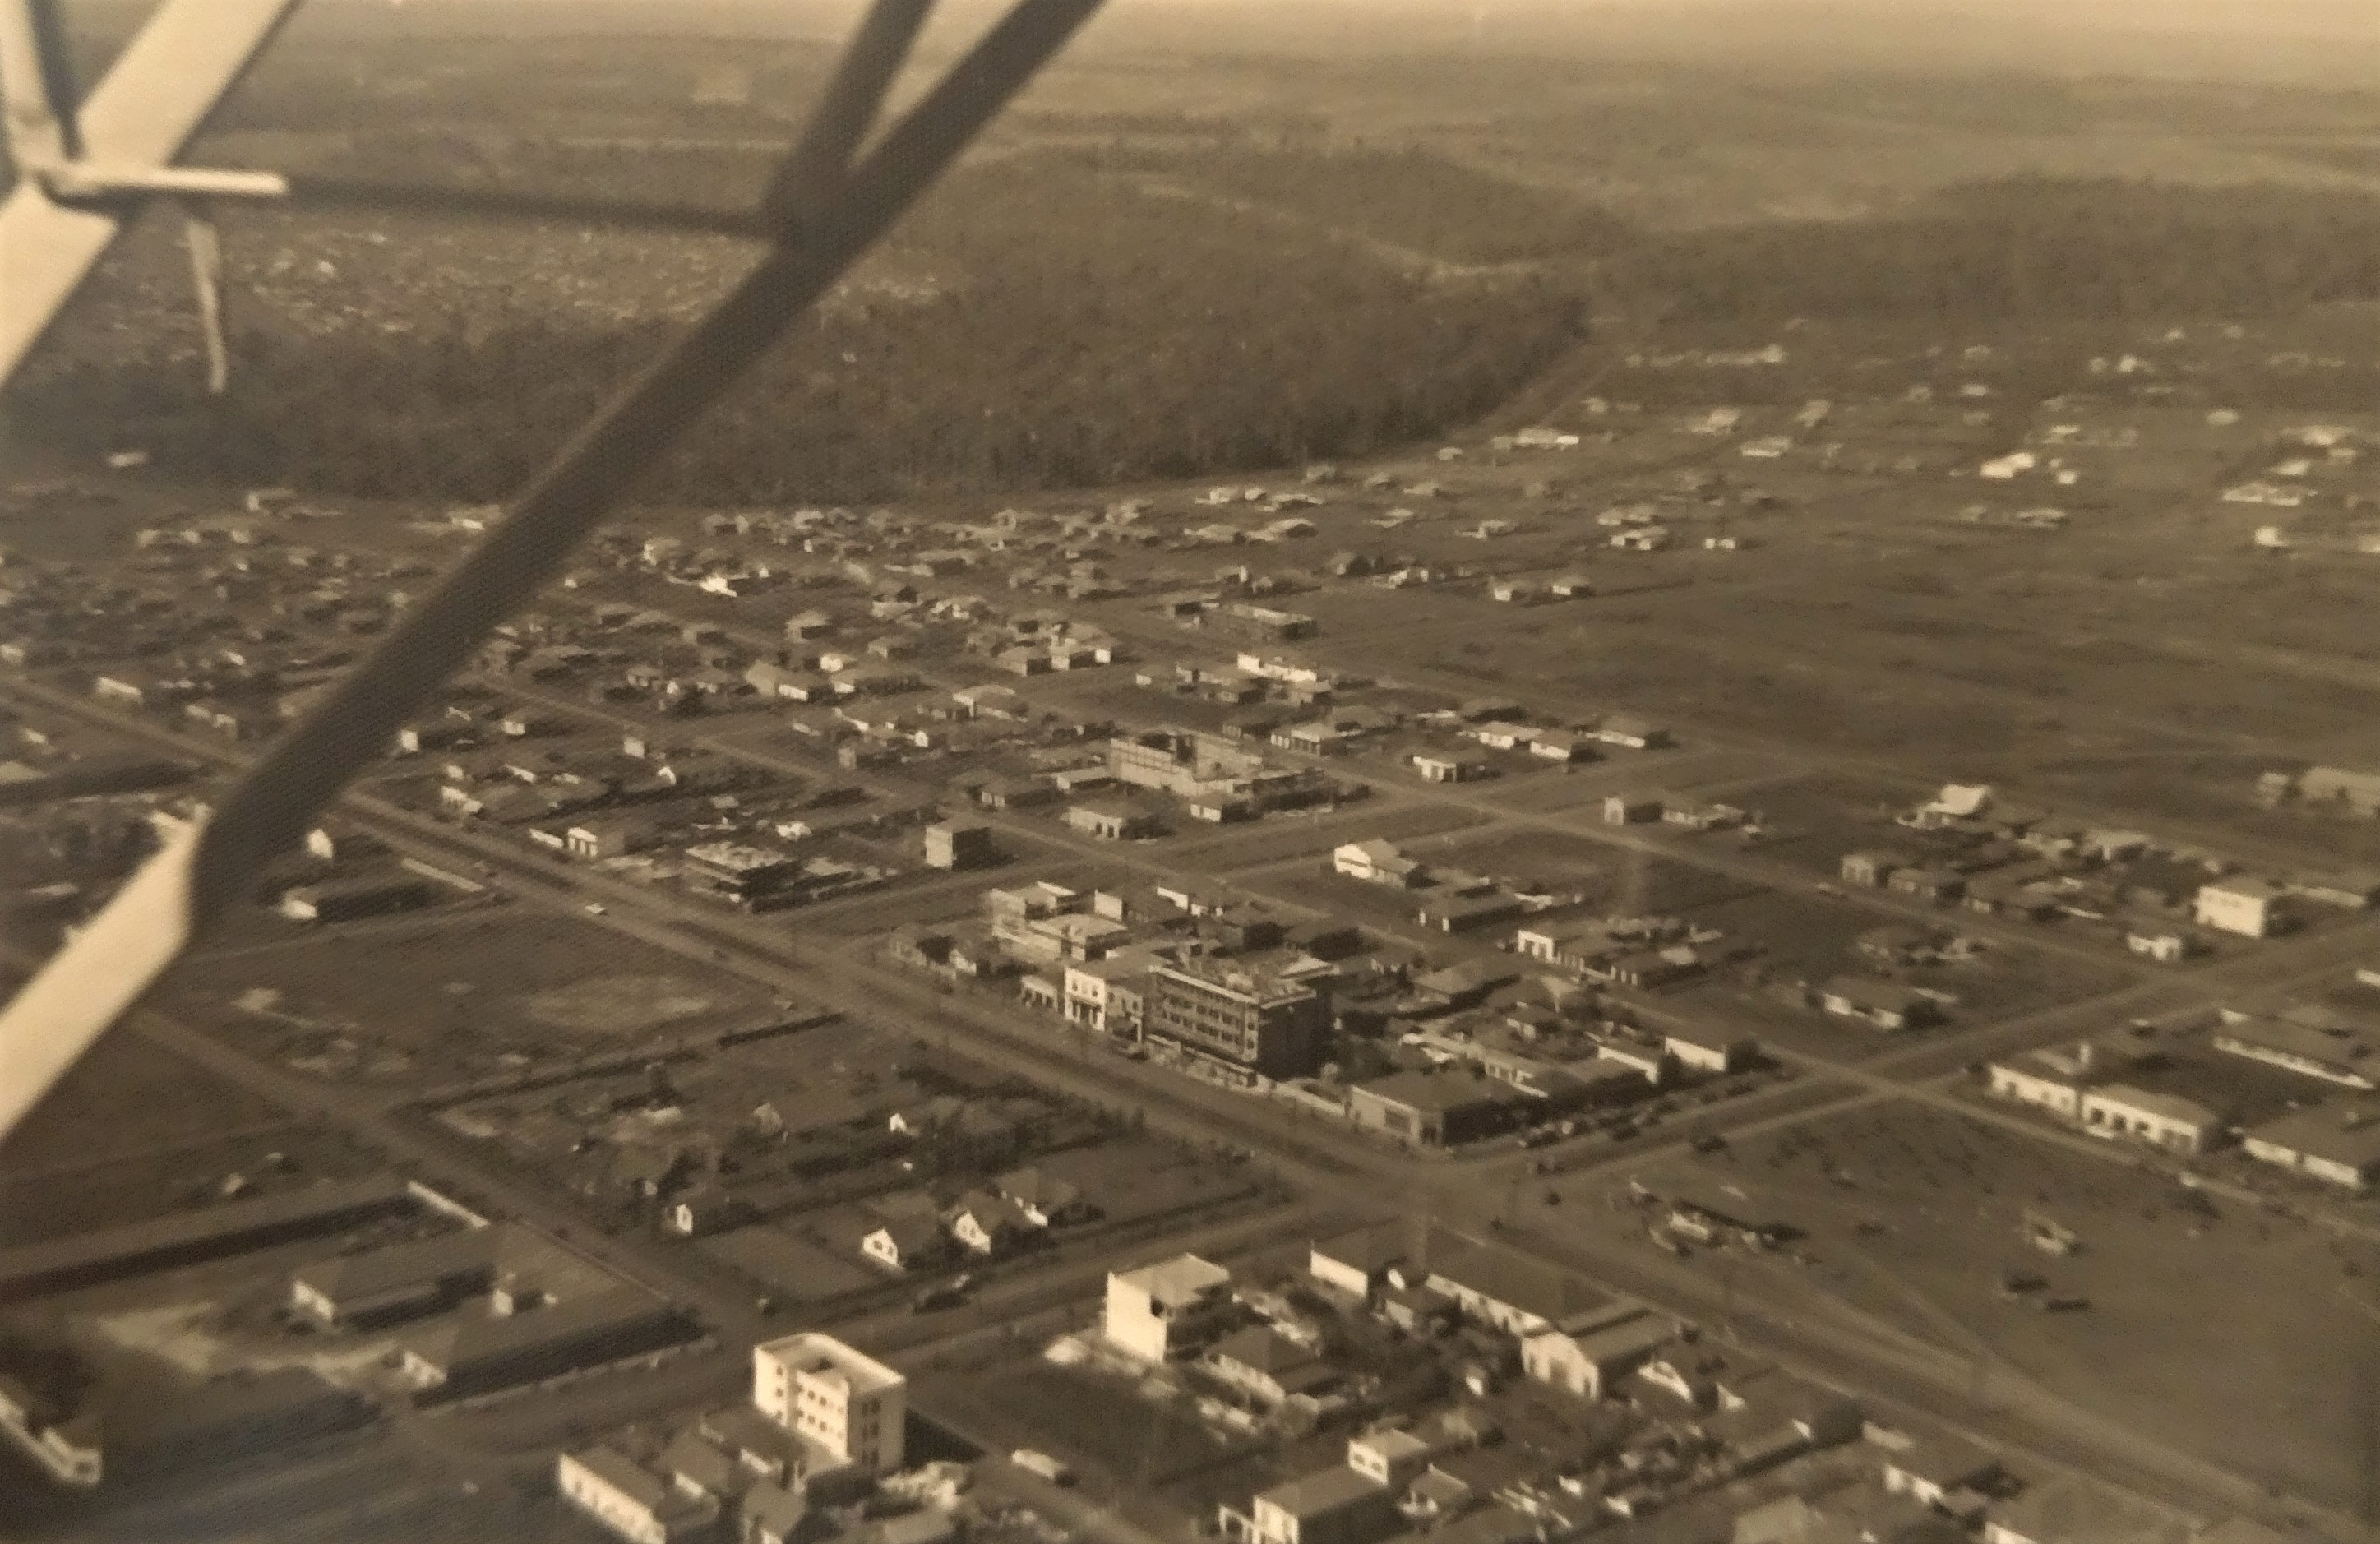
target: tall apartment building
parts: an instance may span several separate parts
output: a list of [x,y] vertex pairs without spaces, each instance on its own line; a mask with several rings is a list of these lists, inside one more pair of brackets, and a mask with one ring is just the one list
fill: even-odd
[[827,1335],[805,1331],[754,1347],[754,1403],[760,1412],[788,1429],[869,1474],[883,1475],[898,1470],[903,1465],[906,1380],[901,1374]]
[[1330,1016],[1330,999],[1314,986],[1221,962],[1193,960],[1154,967],[1149,972],[1143,1010],[1145,1038],[1216,1062],[1243,1077],[1290,1078],[1318,1070],[1327,1053]]

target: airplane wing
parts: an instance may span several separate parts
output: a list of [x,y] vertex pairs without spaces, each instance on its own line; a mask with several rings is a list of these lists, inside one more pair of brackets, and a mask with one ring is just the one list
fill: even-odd
[[[133,166],[163,166],[176,158],[296,6],[297,0],[166,0],[79,108],[79,131],[84,153],[91,162]],[[5,384],[67,304],[121,228],[121,216],[114,213],[60,206],[46,197],[35,178],[23,176],[0,209],[0,384]],[[22,6],[27,0],[0,0],[0,5]]]

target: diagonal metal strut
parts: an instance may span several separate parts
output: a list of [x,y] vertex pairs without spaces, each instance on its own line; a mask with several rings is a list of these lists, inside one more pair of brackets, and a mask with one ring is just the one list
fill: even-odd
[[855,160],[934,0],[876,0],[847,48],[808,127],[771,183],[765,214],[773,246],[722,303],[578,430],[517,498],[513,511],[310,711],[249,769],[210,818],[177,834],[0,1014],[0,1137],[143,992],[198,933],[245,899],[258,872],[298,840],[309,824],[503,618],[528,601],[635,480],[874,243],[1098,8],[1102,0],[1020,0],[921,101]]

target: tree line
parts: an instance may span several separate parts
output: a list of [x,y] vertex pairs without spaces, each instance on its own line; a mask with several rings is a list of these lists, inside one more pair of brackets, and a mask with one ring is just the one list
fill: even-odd
[[[963,168],[920,207],[897,239],[940,283],[927,295],[859,294],[796,331],[654,477],[653,493],[689,501],[871,500],[941,490],[1065,487],[1224,472],[1373,453],[1437,436],[1495,407],[1581,339],[1592,309],[1747,326],[1793,317],[1973,326],[2042,320],[2266,316],[2337,301],[2380,299],[2380,201],[2330,191],[2018,178],[1952,188],[1892,216],[1652,234],[1418,152],[1298,152],[1245,147],[1220,150],[1202,178],[1313,217],[1290,222],[1200,200],[1152,196],[1141,173],[1183,158],[1137,151],[1026,152]],[[602,395],[673,335],[660,319],[614,326],[555,312],[527,288],[517,308],[494,322],[457,318],[393,336],[359,326],[293,341],[253,333],[241,339],[230,395],[210,400],[185,369],[53,348],[9,404],[22,429],[79,454],[142,443],[168,472],[365,495],[493,498],[516,487]],[[1430,278],[1332,233],[1360,217],[1366,231],[1454,258],[1561,249],[1596,256],[1492,280]],[[638,194],[740,202],[760,163],[664,154],[630,160]],[[558,149],[470,166],[470,181],[546,180],[575,191],[596,183],[604,152]],[[374,169],[402,178],[455,147],[429,134],[378,147]],[[2340,383],[2313,375],[2284,387],[2326,401]],[[271,309],[265,293],[234,313]]]
[[[653,492],[683,500],[874,499],[942,488],[1056,487],[1214,472],[1378,452],[1487,411],[1580,335],[1578,298],[1546,283],[1431,284],[1319,237],[1261,229],[1199,205],[1150,198],[1091,176],[993,163],[964,174],[921,212],[905,237],[952,279],[930,297],[838,307],[795,331],[655,475]],[[168,468],[232,480],[273,480],[359,495],[498,496],[515,488],[607,391],[669,341],[668,323],[601,326],[525,308],[498,324],[392,336],[358,328],[293,341],[245,336],[228,395],[206,399],[185,371],[69,359],[54,361],[15,407],[29,431],[92,452],[135,433]]]
[[2119,179],[2014,178],[1949,188],[1904,213],[1867,220],[1774,222],[1650,238],[1615,262],[1603,277],[1609,293],[1629,303],[1705,320],[1769,320],[1788,316],[2000,322],[2079,316],[2144,319],[2277,314],[2330,302],[2380,298],[2380,200],[2330,190],[2264,186],[2202,189]]

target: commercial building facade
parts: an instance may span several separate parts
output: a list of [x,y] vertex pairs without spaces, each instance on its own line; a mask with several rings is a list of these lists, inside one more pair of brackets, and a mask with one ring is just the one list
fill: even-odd
[[1330,1017],[1330,999],[1316,987],[1256,971],[1216,967],[1201,961],[1155,967],[1148,973],[1143,1028],[1147,1039],[1215,1064],[1235,1080],[1279,1079],[1310,1075],[1320,1066],[1326,1051]]

